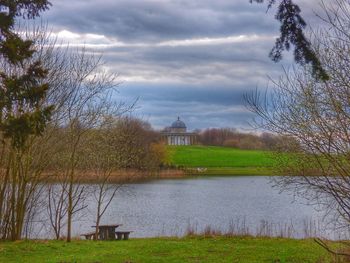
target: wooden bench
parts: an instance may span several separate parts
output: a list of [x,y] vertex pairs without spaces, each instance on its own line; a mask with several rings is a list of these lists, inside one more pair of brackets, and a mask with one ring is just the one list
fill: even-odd
[[83,236],[87,239],[85,240],[93,240],[95,235],[95,232],[89,232],[91,233],[82,234],[79,236]]
[[116,231],[117,240],[123,240],[121,239],[128,240],[129,238],[129,236],[131,232],[134,232],[132,231]]

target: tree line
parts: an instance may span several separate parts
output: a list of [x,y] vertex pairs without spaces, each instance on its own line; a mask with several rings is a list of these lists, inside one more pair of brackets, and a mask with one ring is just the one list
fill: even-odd
[[231,128],[209,128],[198,132],[198,142],[203,145],[214,146],[232,147],[233,148],[249,150],[275,150],[286,140],[293,140],[290,138],[285,138],[285,136],[281,136],[276,134],[265,132],[260,134],[239,132],[237,129]]

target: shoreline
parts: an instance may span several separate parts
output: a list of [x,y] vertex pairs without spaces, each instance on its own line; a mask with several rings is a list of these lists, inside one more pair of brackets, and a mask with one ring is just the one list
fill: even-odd
[[272,167],[206,167],[204,168],[185,168],[185,172],[187,175],[202,176],[276,176],[278,175],[274,170]]
[[[151,171],[127,170],[128,169],[112,172],[108,180],[108,183],[135,183],[155,180],[170,179],[184,179],[199,178],[221,176],[278,176],[271,167],[212,167],[206,168],[200,167],[202,168],[180,168],[164,169],[157,171]],[[88,171],[87,172],[77,171],[76,182],[83,183],[98,183],[102,181],[98,174]],[[47,172],[42,175],[42,181],[53,183],[63,181],[63,176],[59,175],[55,175],[49,172]]]

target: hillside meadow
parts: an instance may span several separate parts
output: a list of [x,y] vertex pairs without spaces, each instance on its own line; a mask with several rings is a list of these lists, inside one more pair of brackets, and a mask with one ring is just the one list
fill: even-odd
[[[208,146],[169,146],[168,148],[170,156],[170,161],[174,166],[186,168],[188,172],[210,175],[273,175],[273,160],[270,152],[259,150],[244,150],[226,147]],[[205,168],[199,172],[198,172],[197,168]]]

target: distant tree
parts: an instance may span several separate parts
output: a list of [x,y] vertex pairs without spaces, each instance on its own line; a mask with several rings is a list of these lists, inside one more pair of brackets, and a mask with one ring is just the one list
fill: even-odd
[[167,161],[166,151],[162,145],[158,143],[160,140],[160,134],[154,131],[149,123],[143,121],[132,117],[122,117],[115,123],[114,130],[113,140],[112,142],[115,147],[116,160],[120,168],[125,169],[135,169],[148,171],[153,170],[157,170],[163,162]]
[[[301,12],[300,7],[291,0],[281,0],[278,5],[278,9],[275,18],[281,23],[280,30],[280,37],[276,39],[275,45],[271,51],[269,56],[273,61],[277,62],[282,59],[282,52],[285,50],[290,50],[291,46],[294,46],[294,58],[296,62],[301,65],[311,64],[312,68],[312,74],[316,79],[325,80],[330,79],[327,73],[324,69],[316,53],[313,49],[310,41],[308,40],[303,31],[307,24],[300,14]],[[255,2],[259,3],[268,2],[268,9],[272,7],[276,2],[276,0],[250,0],[250,3]]]
[[231,128],[210,128],[199,132],[199,140],[201,144],[205,145],[220,146],[236,148],[241,149],[263,149],[270,150],[275,148],[278,144],[281,139],[280,137],[270,133],[264,133],[261,135],[256,134],[239,132],[235,129]]
[[246,134],[248,135],[242,137],[239,142],[238,144],[238,148],[240,149],[251,150],[258,149],[262,149],[263,147],[263,145],[260,139],[260,137],[250,134]]
[[273,134],[271,133],[265,132],[260,135],[260,137],[261,141],[266,149],[272,149],[276,148],[279,143],[281,139],[282,138],[280,138]]
[[152,157],[153,163],[150,167],[154,167],[158,168],[161,166],[166,166],[170,164],[171,162],[170,156],[169,154],[165,143],[161,141],[157,142],[155,142],[151,143],[150,148],[150,152]]

